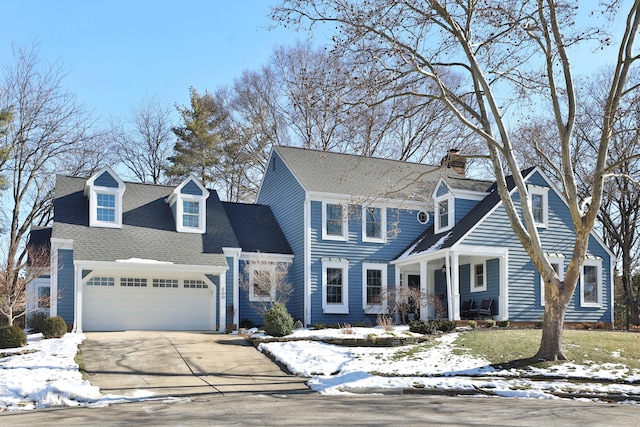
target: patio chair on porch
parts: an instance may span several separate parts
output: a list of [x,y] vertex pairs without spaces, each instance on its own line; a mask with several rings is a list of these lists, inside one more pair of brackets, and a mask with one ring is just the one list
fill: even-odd
[[474,309],[474,301],[472,300],[464,300],[462,304],[460,309],[460,313],[461,319],[471,319],[471,310]]
[[483,319],[492,317],[492,311],[493,301],[492,297],[487,299],[483,299],[479,308],[475,309],[471,309],[470,312],[472,318]]

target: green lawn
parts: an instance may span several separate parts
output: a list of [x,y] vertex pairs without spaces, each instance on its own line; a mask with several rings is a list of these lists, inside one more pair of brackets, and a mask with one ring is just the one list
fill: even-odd
[[[565,353],[570,360],[578,364],[586,365],[608,363],[621,364],[630,369],[640,369],[640,334],[635,333],[612,331],[599,331],[565,330],[563,342]],[[500,365],[532,357],[538,349],[542,331],[538,329],[477,329],[461,335],[455,344],[458,348],[465,349],[470,354],[485,358],[493,364]]]

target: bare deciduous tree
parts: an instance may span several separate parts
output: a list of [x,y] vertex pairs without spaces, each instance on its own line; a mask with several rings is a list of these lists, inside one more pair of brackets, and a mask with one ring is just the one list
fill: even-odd
[[251,306],[262,316],[272,306],[277,303],[286,304],[293,290],[293,288],[288,281],[288,275],[289,263],[283,262],[275,262],[271,260],[264,254],[260,254],[254,259],[247,261],[243,269],[240,284],[240,288],[248,292]]
[[[328,23],[338,30],[334,37],[336,51],[359,58],[375,60],[387,75],[412,75],[432,82],[438,90],[419,94],[442,101],[459,121],[484,140],[497,184],[497,190],[515,233],[545,282],[545,310],[541,343],[535,358],[555,361],[566,359],[562,346],[564,316],[581,274],[591,232],[600,211],[605,180],[619,166],[609,161],[609,145],[621,99],[635,88],[627,87],[627,76],[637,58],[634,45],[640,22],[640,1],[632,1],[626,12],[626,19],[613,74],[607,85],[607,98],[599,113],[601,128],[596,144],[597,152],[590,173],[590,205],[584,209],[573,167],[572,146],[577,110],[576,89],[568,51],[575,45],[604,33],[603,29],[578,27],[575,18],[578,6],[577,1],[553,0],[454,2],[431,0],[419,3],[404,1],[376,0],[356,3],[346,0],[284,0],[273,11],[273,17],[283,25],[296,28],[313,27]],[[516,107],[537,105],[552,112],[561,162],[559,166],[549,159],[549,167],[555,168],[561,178],[560,185],[568,204],[575,235],[572,256],[562,282],[547,258],[531,210],[529,194],[513,145],[509,123]],[[507,185],[505,169],[512,175],[519,198],[519,207]],[[614,14],[622,7],[619,2],[613,1],[606,5],[605,14]],[[460,76],[460,83],[452,86],[441,76],[454,74]]]
[[51,215],[55,173],[65,173],[67,166],[78,163],[70,160],[79,154],[82,147],[95,146],[92,142],[96,136],[89,130],[93,123],[72,94],[64,90],[62,83],[64,74],[59,64],[48,65],[40,63],[35,48],[28,49],[14,46],[14,63],[5,65],[0,88],[2,94],[0,110],[12,112],[3,140],[12,153],[5,166],[9,190],[3,196],[3,213],[7,218],[8,227],[3,235],[5,252],[2,261],[3,284],[0,296],[1,305],[8,308],[3,311],[10,324],[15,320],[14,308],[17,301],[24,300],[26,282],[23,274],[27,261],[26,239],[33,224],[45,224]]
[[151,97],[142,101],[131,110],[131,119],[126,123],[113,123],[111,133],[120,162],[124,165],[135,180],[143,183],[164,184],[167,180],[165,173],[168,167],[168,159],[172,151],[174,139],[171,121],[171,109],[162,105],[161,100],[155,97]]

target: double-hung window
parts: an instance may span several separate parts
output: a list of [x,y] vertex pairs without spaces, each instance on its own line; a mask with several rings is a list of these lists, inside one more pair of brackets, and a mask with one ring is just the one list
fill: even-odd
[[535,224],[539,227],[546,227],[548,224],[548,187],[543,187],[530,185],[528,188],[531,208],[531,212]]
[[323,222],[322,227],[322,237],[326,240],[347,240],[347,223],[344,204],[323,202],[322,219]]
[[250,284],[249,291],[249,301],[270,301],[275,297],[274,268],[262,268],[250,266],[249,275],[249,280]]
[[454,197],[449,193],[445,195],[438,197],[435,202],[435,232],[438,233],[449,230],[454,224]]
[[370,314],[381,314],[386,312],[387,271],[387,264],[377,263],[363,263],[363,293],[363,305],[365,313]]
[[97,198],[96,205],[97,206],[96,217],[97,221],[104,222],[115,223],[116,215],[116,195],[112,193],[110,194],[100,193],[95,194]]
[[487,287],[486,278],[486,267],[484,261],[483,263],[473,264],[471,274],[471,292],[477,292],[486,291]]
[[363,241],[368,242],[379,242],[384,243],[386,240],[386,209],[379,207],[363,207],[362,214],[363,232]]
[[600,307],[602,304],[602,263],[601,259],[587,259],[584,263],[580,280],[581,280],[581,293],[580,291],[581,306],[586,307]]
[[322,280],[322,305],[324,313],[345,314],[349,314],[348,287],[348,261],[333,261],[323,260],[322,265],[323,269]]
[[200,201],[191,201],[183,200],[183,207],[182,218],[184,227],[193,228],[199,228],[200,224],[199,220],[200,214]]

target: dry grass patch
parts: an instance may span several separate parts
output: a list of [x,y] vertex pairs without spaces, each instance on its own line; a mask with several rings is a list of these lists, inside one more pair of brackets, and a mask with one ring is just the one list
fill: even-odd
[[[565,330],[563,342],[567,358],[576,363],[585,365],[610,363],[624,365],[630,369],[640,369],[640,334],[614,331],[597,331]],[[532,357],[538,349],[541,337],[541,330],[537,329],[527,330],[522,329],[512,330],[473,330],[460,336],[455,343],[459,349],[472,355],[484,358],[494,365],[528,364],[524,361]],[[535,366],[548,365],[548,363],[536,363]]]

